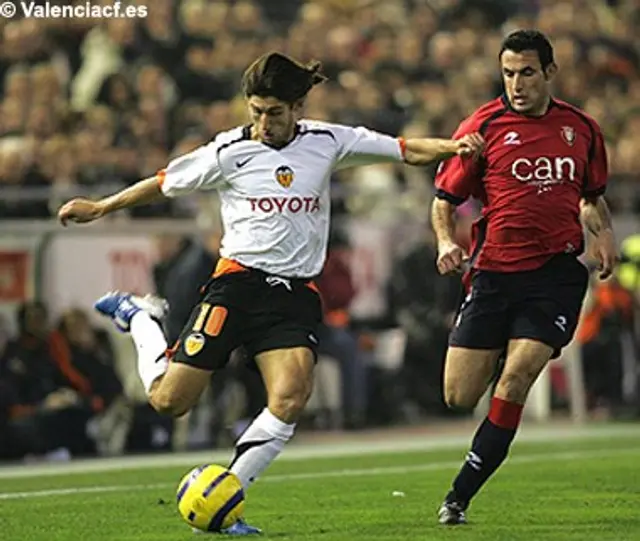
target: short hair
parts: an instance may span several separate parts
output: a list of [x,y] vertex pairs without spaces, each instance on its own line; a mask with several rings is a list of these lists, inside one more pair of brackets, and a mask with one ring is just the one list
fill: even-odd
[[46,305],[41,301],[35,300],[33,301],[26,301],[19,305],[16,314],[16,322],[18,330],[21,334],[26,331],[27,323],[27,317],[28,313],[34,310],[40,310],[46,318],[48,315],[48,311]]
[[242,78],[242,88],[245,96],[273,97],[279,100],[292,104],[304,98],[312,87],[325,81],[326,77],[321,72],[321,63],[317,61],[312,61],[304,65],[280,53],[272,52],[261,56],[248,67]]
[[537,52],[543,71],[554,62],[554,57],[553,48],[549,40],[543,33],[536,30],[518,30],[509,34],[503,41],[498,57],[501,58],[503,53],[508,50],[518,53],[528,50],[533,50]]

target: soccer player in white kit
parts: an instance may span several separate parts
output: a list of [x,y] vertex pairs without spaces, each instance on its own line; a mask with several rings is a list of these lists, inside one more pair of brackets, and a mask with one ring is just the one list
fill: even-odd
[[[57,214],[61,222],[90,222],[117,210],[198,191],[219,190],[224,231],[221,258],[175,345],[169,350],[160,323],[167,307],[157,300],[117,292],[107,294],[96,303],[97,310],[113,319],[121,330],[131,332],[138,354],[138,369],[151,405],[159,412],[178,417],[189,411],[198,401],[213,372],[224,367],[233,349],[244,346],[262,374],[267,393],[267,405],[238,440],[230,467],[246,489],[277,456],[294,433],[295,425],[312,391],[317,342],[316,329],[322,318],[321,302],[313,280],[322,270],[326,254],[330,215],[330,177],[334,170],[375,163],[398,162],[419,166],[458,155],[471,159],[483,150],[483,138],[473,133],[458,140],[436,139],[400,139],[359,128],[300,119],[304,99],[312,87],[324,81],[318,62],[304,66],[280,53],[269,53],[256,60],[245,72],[242,83],[252,123],[217,135],[213,141],[170,162],[165,170],[99,202],[77,197],[63,205]],[[241,520],[223,533],[246,535],[261,532]]]

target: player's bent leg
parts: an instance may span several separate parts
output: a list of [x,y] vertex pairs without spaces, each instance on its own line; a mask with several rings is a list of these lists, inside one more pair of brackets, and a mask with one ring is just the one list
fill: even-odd
[[112,319],[117,328],[123,332],[130,332],[138,354],[138,371],[150,404],[160,413],[177,417],[185,414],[195,405],[208,382],[212,371],[179,363],[170,363],[167,354],[167,343],[160,322],[165,317],[169,307],[165,300],[153,296],[139,297],[127,293],[110,292],[99,299],[95,304],[96,310]]
[[254,420],[236,443],[234,456],[230,466],[231,471],[237,475],[245,488],[251,485],[278,455],[294,434],[296,422],[303,410],[312,392],[315,357],[311,349],[304,347],[294,347],[263,352],[256,355],[256,362],[262,375],[267,392],[268,405]]
[[476,349],[454,346],[449,346],[445,360],[444,381],[444,395],[447,405],[452,408],[473,409],[484,394],[496,369],[502,349]]
[[198,402],[211,377],[212,371],[199,368],[182,363],[172,362],[163,376],[155,381],[148,392],[149,402],[158,413],[175,417],[180,417],[192,409]]

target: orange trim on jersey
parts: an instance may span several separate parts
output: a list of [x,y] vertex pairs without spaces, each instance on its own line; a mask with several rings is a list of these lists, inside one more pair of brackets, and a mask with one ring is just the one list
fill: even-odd
[[[214,279],[224,275],[241,272],[247,272],[251,269],[249,269],[238,262],[234,260],[226,258],[220,258],[212,276]],[[304,284],[307,287],[319,295],[321,295],[320,291],[316,283],[312,279]],[[204,289],[204,285],[201,291],[201,293]]]
[[405,158],[406,152],[406,145],[407,147],[406,139],[403,137],[399,137],[398,140],[400,146],[401,152],[402,157]]
[[162,188],[163,185],[166,177],[166,171],[167,170],[163,169],[157,172],[156,177],[157,182],[159,187]]
[[344,310],[334,310],[325,314],[325,323],[333,327],[344,328],[348,326],[350,319],[348,311]]
[[240,272],[247,272],[248,269],[236,261],[231,259],[221,258],[217,263],[215,270],[213,274],[213,278],[217,278],[223,275]]
[[320,295],[320,291],[318,287],[314,281],[310,281],[305,284],[306,286],[317,294]]

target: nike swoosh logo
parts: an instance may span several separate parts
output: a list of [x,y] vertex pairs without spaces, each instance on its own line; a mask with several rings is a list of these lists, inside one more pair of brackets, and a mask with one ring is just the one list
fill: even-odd
[[243,167],[250,161],[255,157],[253,156],[251,156],[246,159],[242,161],[236,161],[236,167],[239,169]]

